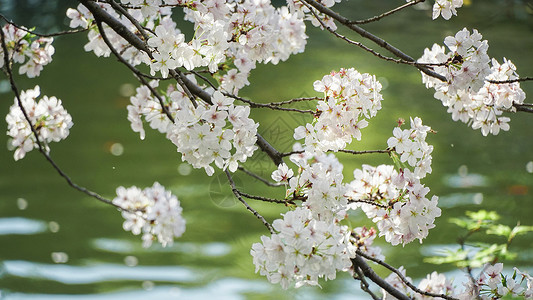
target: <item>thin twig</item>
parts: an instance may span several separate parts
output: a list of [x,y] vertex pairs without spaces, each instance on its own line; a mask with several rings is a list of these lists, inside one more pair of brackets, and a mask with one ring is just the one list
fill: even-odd
[[147,42],[149,38],[145,31],[144,32],[143,28],[136,19],[127,12],[123,7],[113,0],[106,0],[106,2],[110,4],[113,8],[117,10],[124,16],[134,25],[145,40]]
[[358,249],[356,252],[360,256],[372,261],[388,269],[393,272],[410,288],[417,293],[427,296],[446,299],[449,300],[458,300],[457,298],[443,294],[432,293],[421,290],[415,286],[397,269],[393,267],[381,260],[373,257],[363,252]]
[[[143,41],[126,27],[94,2],[87,0],[77,0],[89,9],[94,16],[107,24],[119,35],[127,41],[133,46],[139,50],[146,52],[149,57],[153,58],[153,56]],[[269,156],[276,166],[283,162],[281,154],[258,133],[257,135],[257,144],[261,150],[265,152]],[[207,103],[212,104],[211,97],[209,93],[184,76],[181,78],[184,84],[192,94],[197,96]]]
[[70,186],[79,191],[102,202],[113,206],[121,210],[125,210],[123,208],[115,204],[110,200],[105,198],[100,195],[77,184],[58,166],[45,149],[40,138],[36,128],[33,126],[20,97],[19,91],[14,80],[10,64],[10,59],[8,53],[9,53],[5,42],[5,36],[3,30],[0,29],[1,42],[4,55],[4,69],[8,78],[9,78],[11,88],[16,97],[18,106],[22,112],[26,121],[27,121],[35,138],[39,151],[59,174],[59,175],[65,179]]
[[145,85],[158,100],[160,104],[162,110],[170,121],[174,123],[174,119],[167,107],[164,103],[164,101],[157,91],[148,83],[140,73],[142,73],[134,67],[123,58],[113,46],[109,40],[105,32],[100,20],[95,20],[103,40],[110,49],[117,59],[126,66],[133,72],[137,75],[137,77],[143,85]]
[[21,30],[25,31],[36,36],[43,37],[52,37],[78,33],[88,31],[88,27],[86,30],[85,28],[72,30],[63,31],[54,33],[46,34],[38,33],[36,32],[19,25],[13,22],[8,19],[4,15],[0,14],[0,18],[1,18],[6,22],[11,25],[16,27]]
[[212,83],[204,76],[193,70],[191,70],[190,73],[191,73],[198,77],[208,84],[214,89],[217,90],[217,87]]
[[412,62],[414,66],[427,75],[438,79],[446,83],[446,78],[442,75],[435,72],[426,66],[416,63],[414,59],[397,48],[393,46],[386,41],[379,37],[365,30],[359,26],[355,24],[350,23],[350,20],[345,17],[326,7],[314,0],[301,0],[302,3],[306,2],[307,3],[315,8],[319,11],[329,16],[353,31],[357,33],[361,36],[372,41],[381,47],[387,50],[398,57],[404,61]]
[[391,10],[374,17],[363,20],[351,21],[348,23],[353,24],[365,24],[377,21],[385,17],[393,14],[408,7],[415,5],[422,2],[425,2],[425,0],[415,0],[410,2]]
[[300,98],[296,98],[284,101],[278,102],[272,102],[268,104],[273,105],[274,105],[278,106],[291,104],[297,102],[308,101],[321,100],[324,98],[318,97],[302,97]]
[[356,155],[368,154],[379,153],[385,153],[390,154],[392,151],[392,149],[378,150],[368,150],[358,151],[345,149],[341,149],[337,151],[340,152],[347,153],[351,154]]
[[304,110],[293,108],[288,108],[280,107],[276,105],[257,103],[241,97],[228,93],[223,93],[224,95],[246,103],[250,105],[250,107],[255,108],[268,108],[273,110],[288,111],[302,113],[315,114],[315,112],[311,110]]
[[359,199],[358,200],[352,199],[348,199],[348,203],[360,203],[367,204],[382,208],[386,209],[390,207],[389,206],[377,203],[377,202],[371,200]]
[[243,199],[238,191],[230,173],[228,170],[225,170],[226,175],[230,184],[232,191],[237,198],[246,208],[248,210],[262,222],[267,228],[271,234],[274,234],[275,232],[271,224],[266,221],[263,216],[258,213],[258,212],[248,205],[248,203]]
[[271,182],[264,178],[248,170],[241,166],[239,166],[238,169],[239,170],[256,179],[262,182],[268,186],[275,187],[283,186],[283,184],[281,183],[275,183]]
[[367,282],[363,273],[360,267],[358,266],[354,266],[354,272],[357,273],[357,278],[354,273],[354,279],[360,280],[361,282],[361,289],[367,293],[371,296],[373,300],[379,300],[380,298],[375,295],[372,291],[370,291],[368,282]]
[[533,77],[521,77],[523,78],[519,78],[513,79],[500,81],[494,80],[487,80],[487,82],[497,84],[515,83],[516,82],[533,81]]
[[258,200],[271,203],[286,204],[284,205],[288,204],[297,205],[291,200],[282,200],[271,198],[253,195],[245,193],[241,191],[238,191],[238,193],[244,197],[255,200]]

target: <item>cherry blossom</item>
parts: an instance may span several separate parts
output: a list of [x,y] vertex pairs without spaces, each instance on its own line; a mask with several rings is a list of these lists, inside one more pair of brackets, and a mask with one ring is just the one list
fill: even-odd
[[[21,64],[19,68],[19,74],[26,74],[27,77],[32,78],[39,76],[45,65],[49,64],[52,60],[52,56],[55,52],[55,48],[52,46],[53,38],[49,37],[38,37],[28,32],[26,28],[22,26],[19,28],[7,23],[1,29],[4,33],[6,46],[8,53],[8,58],[16,63]],[[4,67],[4,52],[3,47],[0,47],[0,67]]]
[[361,140],[361,129],[369,125],[367,119],[373,118],[381,107],[382,96],[380,93],[382,85],[372,75],[360,73],[351,67],[350,69],[342,69],[338,72],[333,72],[329,75],[324,76],[321,81],[315,81],[314,85],[315,91],[324,93],[324,100],[318,101],[317,112],[312,124],[306,124],[295,129],[294,137],[296,140],[305,139],[305,151],[321,153],[330,150],[337,151],[346,147],[353,139]]
[[[32,89],[20,92],[20,100],[29,119],[34,129],[37,133],[45,151],[50,152],[48,144],[53,141],[57,142],[66,138],[69,134],[69,130],[73,125],[72,118],[62,106],[62,101],[53,96],[52,97],[44,96],[38,101],[36,100],[40,95],[40,87],[36,86]],[[13,159],[18,160],[24,158],[25,154],[33,149],[38,148],[37,140],[29,124],[20,107],[17,99],[15,98],[14,103],[11,107],[6,119],[8,126],[8,135],[11,139],[9,143],[15,150]]]
[[156,181],[153,186],[142,190],[134,186],[129,188],[121,187],[116,189],[117,197],[113,199],[113,204],[123,209],[122,215],[125,219],[123,226],[124,230],[129,231],[136,235],[142,234],[143,246],[148,247],[151,245],[153,240],[157,239],[163,246],[172,245],[174,238],[180,237],[185,232],[185,221],[182,216],[182,210],[179,200]]

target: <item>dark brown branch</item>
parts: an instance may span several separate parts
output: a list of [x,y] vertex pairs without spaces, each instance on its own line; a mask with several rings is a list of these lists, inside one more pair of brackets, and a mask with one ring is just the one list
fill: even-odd
[[374,17],[363,20],[351,21],[348,23],[355,24],[365,24],[377,21],[383,18],[393,14],[408,7],[415,5],[422,2],[425,2],[425,0],[414,0],[403,5]]
[[118,52],[113,46],[109,40],[100,21],[96,20],[97,25],[103,40],[110,49],[117,59],[131,70],[135,74],[136,74],[139,80],[144,85],[145,85],[158,100],[160,104],[162,110],[170,121],[174,123],[174,119],[170,112],[164,103],[164,101],[155,89],[146,81],[142,75],[142,73],[126,61]]
[[515,107],[517,111],[527,112],[529,113],[533,113],[533,106],[530,105],[532,104],[515,104],[517,103],[513,104],[513,107]]
[[39,151],[59,174],[59,175],[65,179],[70,186],[79,191],[104,203],[114,206],[119,209],[124,210],[124,209],[98,194],[88,189],[77,184],[58,166],[45,149],[37,131],[33,125],[20,98],[20,94],[13,77],[12,70],[11,70],[9,54],[5,41],[5,36],[3,30],[0,29],[1,44],[4,55],[4,69],[8,78],[9,78],[11,88],[17,100],[17,104],[23,114],[25,119],[28,123],[35,138]]
[[387,42],[381,38],[365,30],[356,24],[350,23],[351,21],[345,17],[326,7],[319,3],[314,0],[301,0],[305,5],[304,1],[305,2],[312,6],[322,13],[329,16],[348,28],[357,33],[361,36],[372,41],[381,47],[387,50],[401,59],[408,62],[412,62],[414,66],[427,75],[438,79],[442,81],[447,81],[445,77],[435,72],[429,68],[423,65],[416,64],[415,60],[411,57],[392,45]]
[[355,257],[351,259],[354,268],[360,268],[364,275],[379,286],[385,290],[389,294],[397,299],[404,300],[410,300],[412,299],[395,288],[378,275],[375,272],[362,258],[359,250]]
[[260,220],[263,222],[263,223],[267,228],[271,234],[274,234],[275,232],[271,224],[266,221],[263,216],[261,216],[258,212],[248,205],[248,203],[243,199],[238,191],[230,173],[228,170],[224,170],[227,177],[231,187],[233,193],[237,198],[246,208],[248,210],[255,216]]
[[63,31],[54,33],[46,34],[38,33],[36,32],[21,26],[13,22],[8,19],[4,15],[0,14],[0,18],[1,18],[7,23],[19,29],[27,32],[36,36],[43,37],[53,37],[65,35],[78,33],[87,31],[89,29],[79,29]]
[[533,77],[521,77],[523,78],[519,78],[513,79],[500,81],[494,80],[487,80],[487,82],[497,84],[513,83],[517,82],[532,81],[533,81]]
[[96,3],[94,1],[86,0],[77,0],[82,4],[92,13],[95,19],[105,23],[109,26],[118,34],[126,40],[133,46],[138,49],[147,53],[151,59],[153,57],[151,52],[146,44],[136,35],[132,32],[119,21],[109,14]]
[[[77,0],[89,9],[95,18],[99,18],[99,20],[107,24],[118,34],[126,40],[133,46],[142,51],[145,51],[152,59],[153,57],[146,44],[121,23],[106,12],[98,5],[92,1],[86,0]],[[177,75],[183,82],[183,86],[186,87],[185,91],[189,90],[192,94],[197,96],[207,103],[212,104],[211,95],[202,88],[184,76],[182,72],[176,69],[170,71],[173,76],[175,71]],[[271,159],[277,166],[282,162],[282,157],[279,152],[273,147],[259,134],[257,134],[257,144]]]
[[121,6],[113,0],[106,0],[106,2],[110,4],[114,9],[118,11],[123,15],[134,25],[145,40],[145,42],[147,42],[149,38],[145,31],[144,31],[142,26],[138,23],[138,21],[134,18]]
[[356,266],[354,266],[354,273],[355,273],[357,274],[357,278],[354,274],[354,279],[362,281],[361,282],[361,289],[365,292],[369,294],[372,298],[374,300],[379,300],[380,298],[375,295],[372,291],[370,291],[368,282],[366,280],[362,271],[360,267]]
[[383,261],[366,254],[360,250],[356,250],[357,255],[358,255],[374,262],[388,269],[393,272],[410,288],[417,293],[427,296],[432,297],[445,299],[450,300],[458,300],[457,298],[443,294],[440,294],[423,291],[418,288],[411,283],[399,270],[391,266]]

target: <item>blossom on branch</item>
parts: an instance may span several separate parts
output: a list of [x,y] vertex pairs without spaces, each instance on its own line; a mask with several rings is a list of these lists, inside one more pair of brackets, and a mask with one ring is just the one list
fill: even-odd
[[172,245],[174,238],[180,237],[185,232],[185,220],[182,216],[182,210],[179,200],[171,192],[167,190],[156,181],[153,186],[142,190],[134,186],[128,188],[120,187],[116,189],[117,197],[112,200],[112,203],[123,209],[122,215],[125,219],[123,226],[124,230],[129,231],[136,235],[142,234],[143,246],[148,248],[152,243],[152,241],[157,239],[163,246]]
[[15,161],[24,158],[25,154],[31,150],[39,147],[38,143],[31,126],[38,135],[39,140],[45,151],[49,152],[48,144],[53,141],[57,142],[66,138],[69,134],[69,130],[73,125],[72,118],[68,112],[63,108],[61,100],[54,97],[43,96],[38,102],[37,99],[40,95],[40,87],[36,85],[33,89],[22,91],[20,95],[20,101],[31,124],[30,125],[19,105],[17,97],[11,107],[6,119],[8,126],[7,134],[11,137],[10,146],[15,149],[14,157]]
[[333,72],[329,75],[324,76],[321,81],[315,81],[314,85],[315,91],[324,93],[324,100],[318,101],[317,112],[312,124],[306,124],[295,129],[294,136],[296,140],[305,139],[305,149],[311,153],[321,153],[330,150],[337,151],[346,147],[354,139],[361,140],[361,129],[368,126],[367,120],[375,116],[381,107],[382,96],[380,92],[382,87],[373,75],[359,73],[354,68],[342,69],[338,72]]
[[516,68],[512,62],[504,58],[503,65],[494,59],[490,60],[487,54],[488,45],[487,41],[481,41],[482,36],[475,29],[471,35],[467,30],[463,29],[454,36],[449,36],[444,40],[450,52],[446,53],[445,48],[436,44],[431,49],[425,49],[424,54],[417,62],[437,64],[433,68],[436,73],[443,75],[448,79],[446,83],[422,73],[422,79],[428,88],[432,86],[435,90],[435,98],[440,100],[444,106],[448,107],[448,112],[452,114],[452,118],[455,122],[459,120],[470,125],[474,129],[481,129],[481,133],[485,136],[489,134],[497,135],[501,130],[508,131],[510,118],[502,116],[503,111],[515,112],[514,104],[524,104],[525,94],[521,88],[519,82],[505,83],[494,83],[490,81],[503,81],[517,79]]
[[[8,59],[21,65],[19,69],[19,74],[26,74],[28,78],[33,78],[39,76],[45,65],[49,64],[52,60],[52,56],[55,52],[55,48],[52,46],[53,38],[49,37],[40,37],[36,38],[35,35],[30,33],[25,27],[21,26],[20,28],[10,24],[6,24],[0,29],[4,31],[5,43],[8,53]],[[0,47],[0,68],[4,66],[5,60],[3,47]]]

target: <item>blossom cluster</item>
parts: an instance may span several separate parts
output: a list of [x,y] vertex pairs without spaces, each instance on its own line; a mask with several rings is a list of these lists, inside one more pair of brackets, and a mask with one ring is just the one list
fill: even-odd
[[172,244],[175,237],[179,237],[185,232],[185,221],[182,215],[182,209],[179,201],[176,196],[155,181],[154,185],[143,190],[135,186],[128,188],[122,187],[118,187],[116,191],[117,197],[112,200],[112,203],[122,209],[122,215],[125,220],[123,224],[124,230],[129,231],[136,235],[142,234],[143,246],[148,248],[156,238],[164,247]]
[[305,138],[305,151],[321,153],[329,150],[337,151],[346,147],[353,139],[361,140],[361,129],[368,125],[367,119],[374,117],[381,106],[382,95],[380,93],[382,86],[373,75],[359,73],[354,68],[342,69],[338,72],[333,72],[314,83],[314,90],[324,93],[324,100],[318,101],[317,106],[317,112],[312,124],[306,124],[295,129],[294,138],[298,140]]
[[[346,190],[346,186],[343,182],[342,165],[333,154],[327,155],[323,154],[312,156],[305,152],[301,154],[295,154],[291,156],[291,161],[298,166],[298,175],[290,177],[285,197],[299,199],[306,199],[302,205],[311,211],[314,219],[330,222],[340,215],[344,214],[348,204],[345,194]],[[278,171],[284,166],[282,164]],[[308,161],[312,158],[311,164]]]
[[[463,0],[435,0],[435,2],[433,8],[432,19],[436,19],[441,15],[444,19],[448,20],[450,19],[452,15],[457,15],[457,13],[456,8],[460,8],[463,4]],[[408,3],[412,0],[407,0]]]
[[335,280],[337,271],[347,271],[351,266],[351,258],[355,257],[355,248],[350,241],[350,232],[346,226],[341,226],[335,222],[328,222],[315,219],[309,209],[303,207],[299,207],[282,215],[284,219],[278,219],[273,222],[273,226],[276,231],[271,237],[261,236],[261,243],[256,243],[252,245],[251,253],[256,271],[265,276],[271,283],[279,283],[285,290],[293,282],[297,288],[304,285],[318,285],[318,279],[323,277],[327,280]]
[[[422,279],[417,287],[419,289],[425,292],[447,295],[454,295],[455,291],[453,281],[446,278],[445,274],[440,274],[436,272],[427,275],[426,278]],[[411,290],[397,274],[392,273],[384,280],[396,289],[412,299],[422,300],[425,299],[434,299],[431,297],[419,294]],[[406,275],[406,270],[401,266],[398,270],[408,282],[412,282],[411,278]],[[392,300],[396,298],[389,294],[383,289],[383,300]],[[469,298],[469,300],[476,298]]]
[[[493,265],[489,264],[485,266],[476,279],[465,282],[463,289],[460,290],[454,286],[453,279],[447,279],[445,275],[434,272],[421,281],[417,287],[422,291],[437,294],[442,294],[463,300],[480,299],[485,300],[502,298],[508,295],[515,297],[522,297],[522,299],[533,299],[533,278],[527,273],[514,268],[514,273],[511,277],[503,275],[503,263],[497,263]],[[414,299],[432,299],[434,298],[413,292],[397,274],[391,273],[385,280],[399,291]],[[399,271],[404,276],[407,281],[412,282],[411,278],[407,277],[404,268],[400,266]],[[387,300],[395,298],[383,290],[383,299]],[[524,282],[526,287],[521,286]]]
[[[30,78],[38,77],[44,66],[51,62],[55,49],[52,45],[53,39],[52,37],[37,37],[29,32],[26,28],[21,26],[20,28],[10,24],[6,24],[1,29],[4,33],[6,46],[8,53],[8,58],[14,62],[20,64],[19,70],[19,74],[25,74]],[[0,68],[3,67],[5,60],[3,47],[0,47]]]
[[[146,1],[122,0],[122,3],[133,6],[127,10],[137,22],[143,24],[149,37],[146,42],[151,48],[151,54],[139,51],[104,24],[104,30],[114,47],[133,65],[144,63],[149,66],[152,75],[159,71],[164,78],[168,76],[170,70],[180,67],[190,70],[201,67],[207,67],[211,73],[217,73],[222,89],[234,93],[249,83],[247,79],[251,69],[255,68],[256,62],[271,62],[276,64],[281,60],[286,60],[290,55],[302,52],[306,43],[305,26],[302,19],[297,14],[291,13],[287,7],[275,8],[268,0],[254,1],[248,0],[236,3],[216,1],[164,1],[169,5],[184,6],[185,19],[194,23],[195,36],[188,42],[169,15],[171,11],[168,6],[160,6],[164,3],[159,0]],[[98,56],[107,56],[111,53],[94,24],[92,15],[81,3],[77,9],[69,9],[67,15],[71,20],[70,26],[90,28],[89,37],[90,42],[85,46],[85,51],[92,51]],[[107,4],[101,3],[101,7],[121,22],[131,31],[140,35],[134,24],[127,18],[118,14]]]
[[20,92],[20,100],[22,105],[31,124],[29,124],[16,98],[6,117],[8,128],[7,134],[12,138],[9,143],[15,150],[13,159],[18,160],[24,158],[25,154],[35,148],[38,148],[37,139],[31,127],[32,126],[39,136],[38,137],[45,151],[49,151],[48,144],[53,141],[57,142],[67,137],[69,133],[69,129],[73,126],[72,118],[63,107],[61,100],[55,97],[42,96],[41,100],[36,100],[40,95],[40,87],[36,86],[32,89]]
[[427,48],[418,62],[437,64],[433,67],[435,72],[446,77],[447,82],[442,82],[438,79],[423,75],[423,81],[427,86],[435,89],[435,98],[439,99],[452,115],[453,120],[470,124],[473,129],[480,129],[484,136],[490,134],[497,135],[501,130],[508,131],[510,118],[501,116],[504,111],[514,111],[513,104],[522,104],[525,99],[525,95],[518,82],[506,83],[492,83],[488,80],[501,81],[517,79],[516,68],[511,61],[504,59],[503,65],[494,59],[490,59],[487,53],[488,44],[476,30],[471,33],[465,28],[453,36],[448,36],[444,41],[450,52],[446,53],[446,49],[440,45],[434,44],[431,50]]
[[374,239],[376,238],[377,234],[376,230],[372,227],[370,228],[362,227],[358,227],[353,230],[352,235],[353,239],[352,240],[358,249],[367,255],[376,259],[384,261],[385,257],[382,253],[381,247],[373,246]]
[[403,163],[407,162],[409,166],[413,167],[415,176],[419,178],[424,178],[426,174],[432,172],[431,164],[432,162],[432,158],[431,154],[433,150],[433,146],[429,145],[425,140],[427,136],[427,133],[431,131],[430,127],[422,124],[422,120],[416,116],[415,119],[411,119],[411,128],[402,130],[399,126],[393,129],[393,137],[390,137],[387,141],[388,147],[394,149],[397,154],[400,155],[400,161]]
[[[199,107],[195,108],[180,85],[170,85],[162,99],[166,109],[174,121],[166,114],[158,100],[153,97],[148,87],[144,86],[137,88],[137,93],[130,98],[131,104],[127,107],[132,129],[140,134],[141,139],[144,139],[143,118],[148,122],[151,127],[165,134],[177,147],[177,151],[182,154],[182,160],[186,161],[196,168],[204,168],[208,176],[214,173],[213,163],[220,169],[228,169],[233,172],[238,168],[238,162],[245,162],[247,158],[252,156],[257,147],[255,146],[258,124],[249,118],[250,110],[248,106],[233,105],[233,99],[226,97],[219,91],[215,91],[211,99],[213,104],[199,103]],[[155,88],[159,84],[155,81],[150,84]]]
[[430,189],[420,183],[420,179],[408,169],[404,169],[398,172],[391,165],[381,165],[377,167],[363,165],[362,169],[355,169],[354,174],[354,179],[348,186],[347,196],[350,203],[349,208],[355,209],[360,207],[377,226],[379,230],[379,236],[385,236],[386,241],[393,245],[406,244],[416,239],[423,240],[428,234],[429,229],[435,227],[434,222],[435,218],[441,215],[441,211],[438,207],[438,196],[432,196],[430,200],[426,197]]

